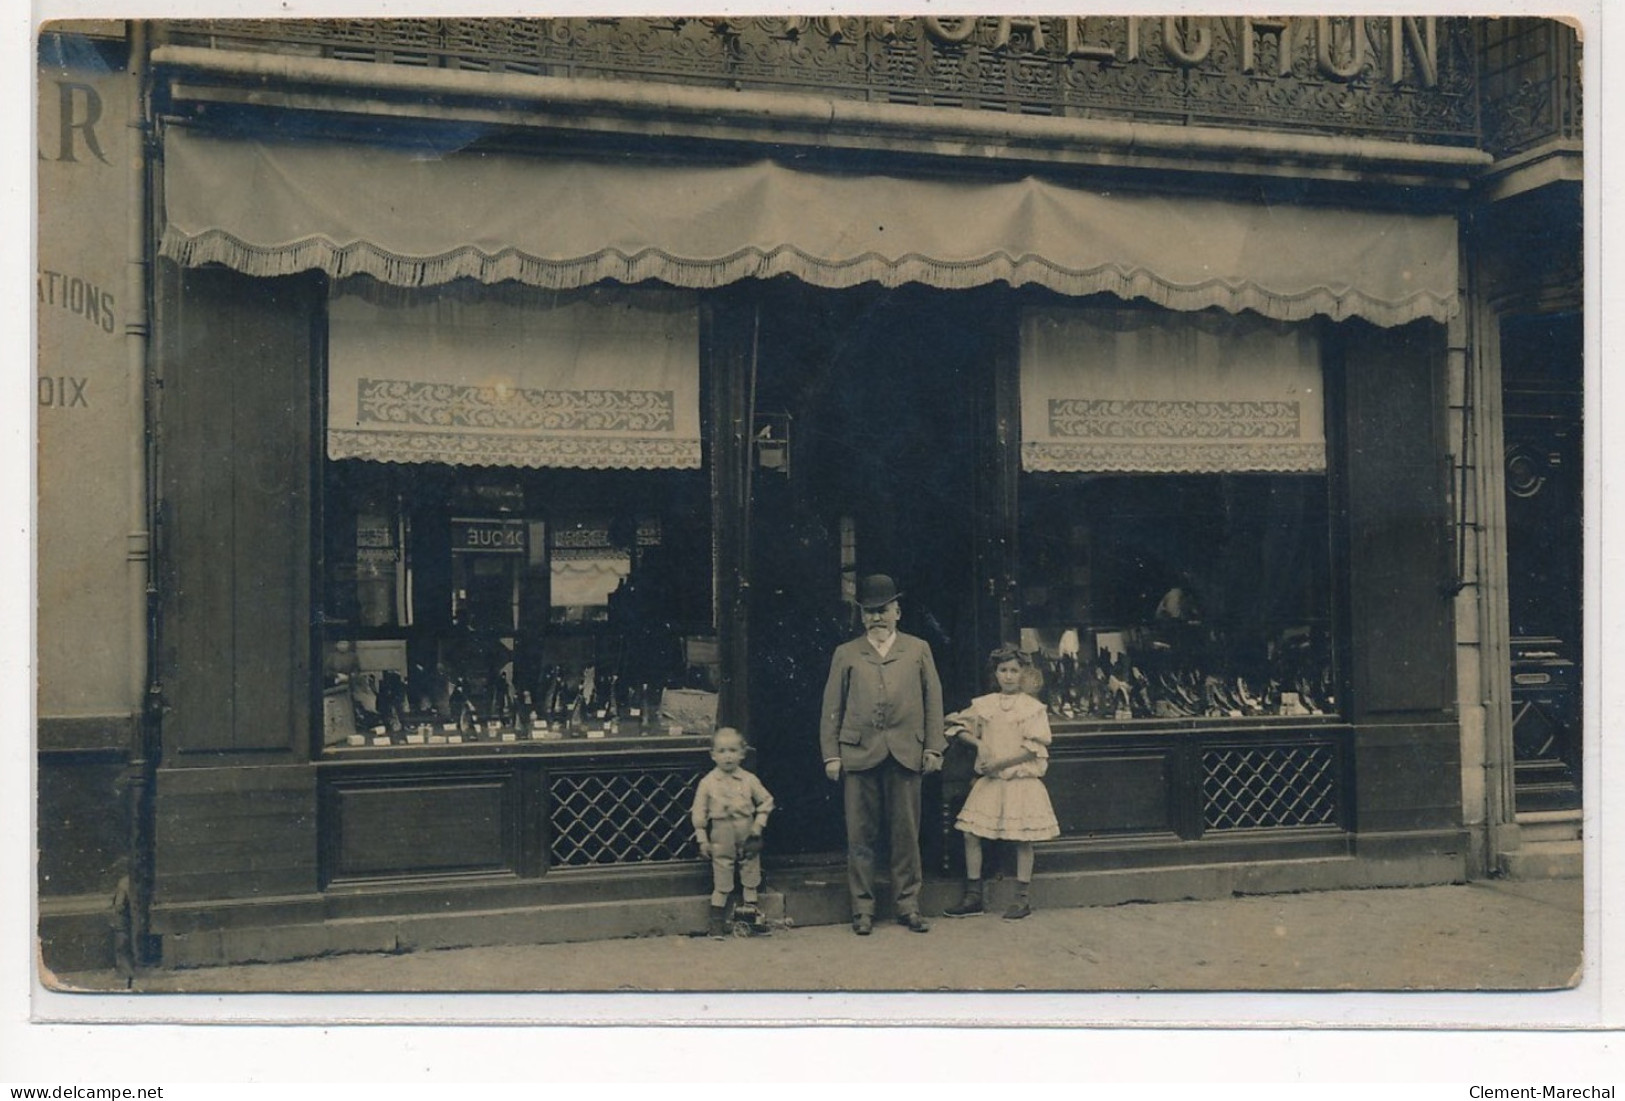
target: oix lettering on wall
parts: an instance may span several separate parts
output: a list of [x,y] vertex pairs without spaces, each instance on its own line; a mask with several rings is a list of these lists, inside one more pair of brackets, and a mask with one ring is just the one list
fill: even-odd
[[89,379],[85,377],[58,375],[54,376],[46,375],[38,378],[38,404],[43,407],[66,408],[89,408],[89,400],[87,392]]

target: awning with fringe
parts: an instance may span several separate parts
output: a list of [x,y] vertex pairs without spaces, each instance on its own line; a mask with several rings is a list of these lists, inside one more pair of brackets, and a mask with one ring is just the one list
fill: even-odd
[[258,277],[321,269],[336,278],[365,274],[389,285],[423,287],[463,278],[569,290],[608,280],[708,289],[744,279],[789,275],[822,288],[917,283],[953,290],[996,282],[1042,286],[1074,297],[1104,292],[1180,310],[1252,310],[1275,320],[1359,317],[1383,326],[1450,317],[1456,309],[1457,247],[1453,217],[1081,190],[1030,177],[1007,182],[832,174],[789,168],[769,161],[716,165],[562,159],[489,152],[444,152],[317,142],[240,140],[175,127],[166,136],[162,254],[184,265],[219,263]]
[[1020,372],[1023,468],[1030,471],[1120,473],[1317,473],[1327,469],[1321,358],[1315,327],[1213,313],[1169,315],[1154,310],[1058,308],[1024,310],[1021,329]]

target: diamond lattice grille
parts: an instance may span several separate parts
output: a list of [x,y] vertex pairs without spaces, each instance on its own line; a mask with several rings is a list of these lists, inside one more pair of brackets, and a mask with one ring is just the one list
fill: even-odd
[[1335,748],[1325,745],[1299,746],[1239,747],[1203,751],[1203,805],[1206,830],[1219,830],[1328,825],[1337,822],[1337,774]]
[[549,818],[551,841],[551,861],[554,866],[575,866],[662,862],[698,859],[689,815],[698,776],[685,769],[628,773],[566,773],[552,775],[549,784]]

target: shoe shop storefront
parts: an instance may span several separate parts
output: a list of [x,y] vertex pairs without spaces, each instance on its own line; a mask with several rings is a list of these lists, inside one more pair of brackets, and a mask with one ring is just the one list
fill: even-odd
[[[855,578],[883,571],[903,588],[901,628],[931,643],[951,711],[984,691],[984,655],[1005,640],[1031,652],[1055,737],[1047,783],[1063,835],[1038,851],[1039,892],[1056,905],[1193,894],[1222,877],[1224,891],[1451,881],[1466,875],[1457,667],[1458,517],[1449,411],[1465,266],[1457,244],[1468,180],[1487,158],[1473,146],[1471,35],[1448,19],[756,19],[188,23],[159,24],[139,51],[150,139],[152,614],[136,951],[166,966],[338,950],[631,935],[701,926],[708,880],[687,817],[715,725],[740,726],[777,808],[767,831],[768,883],[797,922],[844,919],[844,896],[817,886],[841,855],[840,798],[818,761],[818,700],[832,649],[852,634]],[[972,776],[954,755],[926,791],[927,868],[957,875],[952,815]]]

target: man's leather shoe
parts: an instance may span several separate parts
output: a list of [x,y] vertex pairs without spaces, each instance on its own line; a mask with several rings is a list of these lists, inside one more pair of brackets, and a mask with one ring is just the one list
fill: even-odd
[[872,916],[867,914],[854,915],[852,922],[852,929],[855,934],[861,936],[867,936],[871,934],[873,926]]
[[897,922],[906,926],[911,932],[920,933],[927,933],[931,927],[919,912],[898,915]]

